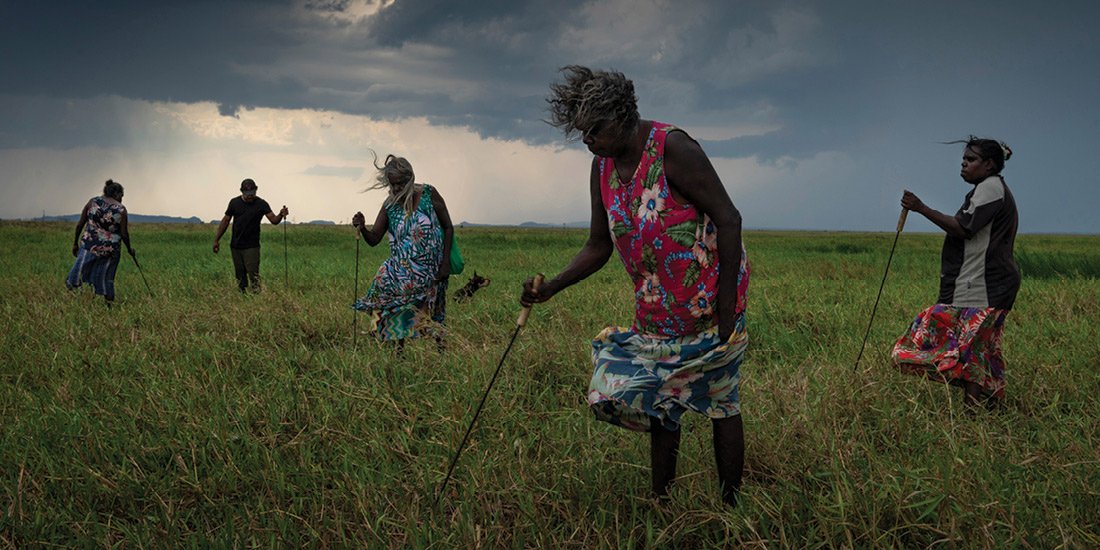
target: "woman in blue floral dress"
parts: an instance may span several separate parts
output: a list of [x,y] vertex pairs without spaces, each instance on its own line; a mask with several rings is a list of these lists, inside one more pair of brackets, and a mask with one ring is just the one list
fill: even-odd
[[372,226],[367,228],[362,212],[355,213],[352,223],[370,246],[376,246],[388,233],[391,255],[380,267],[367,293],[353,304],[354,309],[370,314],[370,329],[380,340],[397,342],[402,347],[405,339],[431,335],[442,346],[446,288],[450,272],[449,257],[453,234],[453,227],[444,200],[431,185],[414,183],[414,173],[410,163],[404,158],[388,155],[382,166],[374,165],[378,170],[377,182],[368,189],[388,189],[389,193]]
[[129,254],[134,255],[128,231],[127,209],[121,203],[124,193],[123,185],[108,179],[102,196],[92,198],[85,206],[76,225],[72,254],[76,259],[66,279],[66,288],[75,289],[86,283],[92,284],[96,295],[103,295],[109,306],[115,296],[114,280],[121,254],[121,243],[125,244]]

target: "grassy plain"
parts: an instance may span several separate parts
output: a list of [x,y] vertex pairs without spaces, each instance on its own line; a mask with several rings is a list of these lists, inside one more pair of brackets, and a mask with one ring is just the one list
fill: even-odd
[[[1023,235],[1016,244],[1026,278],[1006,331],[1009,395],[1002,411],[965,414],[957,390],[897,373],[888,366],[889,348],[914,315],[936,298],[939,235],[903,234],[862,364],[853,367],[893,234],[746,232],[745,240],[753,267],[749,298],[750,348],[743,367],[742,399],[748,448],[745,487],[737,510],[720,505],[706,419],[687,416],[678,481],[668,505],[648,500],[648,437],[595,422],[582,404],[589,373],[588,340],[608,323],[629,324],[633,296],[617,258],[588,280],[536,308],[506,363],[439,510],[432,507],[433,494],[514,326],[520,280],[538,270],[553,275],[585,240],[583,230],[458,229],[468,268],[493,279],[471,302],[448,304],[449,350],[441,355],[430,342],[413,342],[401,357],[361,335],[354,350],[351,331],[355,243],[347,227],[292,226],[288,229],[290,282],[283,283],[283,229],[265,226],[262,269],[267,287],[259,296],[238,294],[228,253],[212,255],[210,226],[135,225],[131,232],[152,291],[148,293],[128,258],[118,271],[118,305],[109,311],[87,292],[65,292],[62,279],[70,266],[70,225],[0,222],[0,548],[59,544],[84,546],[287,545],[383,547],[896,546],[1100,546],[1100,280],[1100,237]],[[360,293],[389,250],[362,246]],[[453,292],[470,273],[451,280]]]

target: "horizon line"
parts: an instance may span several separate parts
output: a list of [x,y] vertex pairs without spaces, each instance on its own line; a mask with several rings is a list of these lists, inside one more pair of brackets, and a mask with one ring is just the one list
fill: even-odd
[[[588,222],[565,222],[559,223],[528,221],[516,223],[490,223],[464,221],[453,224],[453,227],[484,227],[530,229],[573,229],[582,230],[588,228]],[[743,227],[745,231],[817,232],[856,233],[891,233],[896,232],[888,229],[880,230],[774,227]],[[152,220],[135,222],[141,224],[192,225],[216,225],[220,220],[201,221],[200,216],[185,217],[161,215],[129,214],[133,216],[139,216],[155,218],[173,218],[180,221],[158,221]],[[79,218],[78,214],[63,215],[28,218],[0,218],[0,223],[16,222],[31,223],[72,223],[72,219],[61,218]],[[1029,235],[1100,236],[1100,232],[1054,231],[1023,231],[1018,234]],[[303,222],[296,222],[288,219],[284,223],[291,225],[309,225],[350,227],[351,223],[340,223],[329,220],[314,220]],[[944,232],[933,230],[906,230],[905,233],[920,234],[935,234]],[[187,221],[192,219],[199,219],[199,222]]]

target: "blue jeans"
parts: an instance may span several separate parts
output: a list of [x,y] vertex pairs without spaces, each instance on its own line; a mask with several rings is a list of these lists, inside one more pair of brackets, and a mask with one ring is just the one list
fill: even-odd
[[92,285],[96,295],[103,295],[107,301],[113,301],[115,296],[114,280],[120,258],[120,254],[108,256],[97,256],[86,249],[78,249],[77,257],[66,279],[66,287],[70,289],[79,288],[84,282]]

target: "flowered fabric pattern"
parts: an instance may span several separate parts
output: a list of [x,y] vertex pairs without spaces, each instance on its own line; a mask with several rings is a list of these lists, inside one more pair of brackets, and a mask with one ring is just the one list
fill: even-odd
[[971,382],[980,385],[984,395],[1003,399],[1005,390],[1005,365],[1001,346],[1004,322],[1009,310],[994,308],[974,308],[956,307],[945,304],[936,304],[920,313],[913,322],[908,333],[899,338],[893,349],[893,361],[898,368],[906,373],[923,375],[950,383]]
[[66,278],[66,287],[70,289],[79,288],[84,282],[92,285],[96,294],[113,301],[115,295],[114,280],[120,258],[121,240],[121,224],[126,211],[122,204],[108,201],[102,197],[95,197],[89,201],[87,220],[78,243],[77,257]]
[[749,340],[744,315],[739,315],[733,334],[727,342],[719,341],[716,327],[695,335],[662,339],[647,338],[619,327],[608,327],[593,341],[592,356],[595,367],[586,400],[598,419],[636,431],[650,431],[650,418],[656,418],[666,429],[678,431],[682,414],[688,409],[715,419],[740,415],[739,395],[740,365]]
[[387,205],[388,231],[391,256],[381,266],[366,294],[353,305],[354,309],[371,314],[370,330],[381,340],[398,340],[428,335],[442,336],[445,313],[445,297],[447,282],[436,283],[435,279],[443,256],[443,233],[431,202],[432,187],[424,184],[419,202],[411,215],[407,215],[400,204]]
[[80,248],[87,250],[100,257],[119,255],[121,247],[121,224],[126,211],[125,207],[120,203],[108,201],[102,197],[95,197],[90,202],[87,214],[87,222],[83,230],[80,240]]
[[[703,332],[715,325],[714,308],[716,302],[719,269],[716,229],[708,217],[699,213],[693,205],[678,203],[672,196],[665,178],[663,156],[667,134],[675,128],[670,125],[654,122],[637,169],[629,182],[621,182],[612,158],[600,157],[599,162],[602,197],[616,249],[635,285],[636,308],[632,331],[655,337],[679,337]],[[747,256],[742,249],[737,292],[737,314],[744,312],[749,275]]]
[[665,177],[663,159],[666,138],[673,126],[654,122],[638,166],[630,182],[621,181],[611,158],[599,158],[601,193],[616,249],[635,285],[635,317],[631,328],[607,327],[592,343],[593,372],[586,400],[598,419],[636,431],[650,431],[652,417],[667,429],[678,430],[681,414],[690,409],[714,419],[740,415],[739,390],[741,361],[748,342],[744,312],[750,269],[743,249],[739,268],[735,330],[727,342],[718,340],[714,306],[717,300],[719,266],[716,229],[708,217],[699,213],[693,205],[678,203],[672,196]]

